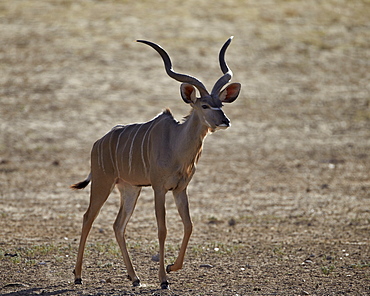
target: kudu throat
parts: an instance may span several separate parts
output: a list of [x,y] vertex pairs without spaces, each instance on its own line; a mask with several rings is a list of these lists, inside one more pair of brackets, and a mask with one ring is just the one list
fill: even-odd
[[176,148],[179,153],[182,157],[183,161],[183,173],[189,176],[194,172],[195,166],[198,161],[203,149],[203,143],[205,138],[209,131],[209,128],[205,125],[193,109],[190,114],[186,118],[185,122],[179,125],[178,141],[176,141]]

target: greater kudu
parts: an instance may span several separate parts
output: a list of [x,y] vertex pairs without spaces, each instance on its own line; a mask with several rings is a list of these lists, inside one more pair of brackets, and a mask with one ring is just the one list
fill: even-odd
[[[219,129],[227,129],[231,123],[222,110],[223,103],[231,103],[238,97],[241,87],[240,83],[233,83],[221,90],[232,78],[232,72],[228,67],[224,58],[225,52],[231,41],[231,36],[221,48],[219,55],[219,62],[223,75],[215,84],[210,95],[201,81],[194,77],[174,72],[170,58],[163,48],[156,44],[148,41],[137,40],[154,48],[162,57],[167,74],[172,78],[183,83],[180,88],[182,99],[193,108],[183,123],[177,122],[168,109],[150,121],[143,123],[115,127],[103,137],[94,143],[91,154],[91,171],[86,180],[70,186],[74,189],[81,189],[87,186],[91,180],[90,204],[83,218],[83,223],[75,271],[75,284],[81,284],[82,262],[86,240],[93,222],[115,185],[120,192],[121,198],[120,209],[114,224],[114,229],[117,241],[120,247],[127,270],[129,278],[134,286],[140,286],[140,281],[132,265],[125,241],[125,232],[126,226],[134,210],[138,197],[143,186],[152,186],[154,191],[155,209],[158,229],[159,249],[159,278],[162,289],[169,289],[166,273],[181,269],[193,225],[189,213],[187,187],[195,171],[195,166],[201,154],[204,139],[206,135]],[[171,190],[184,226],[184,235],[177,259],[172,265],[164,266],[164,246],[167,232],[165,217],[165,194]],[[196,98],[196,87],[201,97]]]

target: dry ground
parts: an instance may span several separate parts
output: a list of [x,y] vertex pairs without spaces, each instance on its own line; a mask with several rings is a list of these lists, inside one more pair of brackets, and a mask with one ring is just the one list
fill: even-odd
[[[370,41],[370,1],[229,0],[225,1],[142,1],[2,0],[0,7],[0,294],[5,295],[335,295],[370,295]],[[235,36],[226,58],[234,73],[234,81],[241,82],[243,87],[239,100],[224,109],[234,124],[229,130],[208,136],[198,169],[189,189],[194,229],[183,270],[170,275],[171,291],[158,291],[157,264],[150,259],[157,251],[156,230],[151,189],[145,188],[127,230],[127,236],[134,263],[145,286],[132,291],[116,244],[112,228],[119,202],[117,191],[112,194],[95,223],[89,238],[84,269],[84,286],[74,286],[72,271],[76,255],[82,216],[87,207],[89,189],[72,193],[67,186],[83,179],[89,171],[89,152],[93,142],[115,125],[149,120],[168,106],[179,120],[190,111],[179,97],[179,84],[166,76],[160,58],[153,50],[133,40],[140,39],[152,40],[164,46],[173,57],[175,70],[198,76],[209,88],[221,74],[217,61],[218,49],[231,34]],[[176,257],[183,229],[170,195],[167,204],[168,221],[167,264]]]

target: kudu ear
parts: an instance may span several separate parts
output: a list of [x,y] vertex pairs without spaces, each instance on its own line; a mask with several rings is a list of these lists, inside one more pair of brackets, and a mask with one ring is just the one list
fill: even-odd
[[241,86],[241,84],[239,83],[233,83],[229,85],[226,88],[220,92],[219,97],[220,100],[225,103],[231,103],[236,100],[240,92]]
[[181,95],[184,102],[188,104],[191,103],[195,103],[197,99],[196,96],[196,91],[193,85],[186,83],[182,83],[180,89]]

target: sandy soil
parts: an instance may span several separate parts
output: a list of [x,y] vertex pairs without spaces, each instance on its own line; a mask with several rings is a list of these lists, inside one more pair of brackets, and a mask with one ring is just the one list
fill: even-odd
[[[370,295],[370,290],[370,42],[369,1],[282,1],[185,1],[124,1],[21,0],[0,1],[0,295],[346,295]],[[88,243],[84,265],[84,285],[73,285],[73,271],[83,214],[88,204],[88,190],[71,192],[68,185],[84,179],[89,171],[89,153],[93,142],[116,125],[150,120],[168,106],[179,120],[190,112],[179,96],[179,84],[166,76],[162,62],[154,51],[133,40],[145,39],[160,43],[172,56],[175,70],[197,76],[210,88],[220,75],[217,56],[220,47],[231,34],[235,36],[227,54],[227,60],[234,73],[233,81],[242,83],[242,93],[236,102],[223,108],[232,122],[232,128],[208,136],[198,168],[189,190],[194,228],[183,270],[170,274],[171,291],[160,291],[157,279],[158,264],[151,260],[158,250],[152,191],[145,187],[127,230],[127,238],[134,263],[144,287],[132,290],[111,228],[119,206],[118,192],[114,191],[94,224]],[[176,256],[182,236],[182,226],[170,194],[167,200],[168,237],[167,242],[167,263],[171,263]]]

